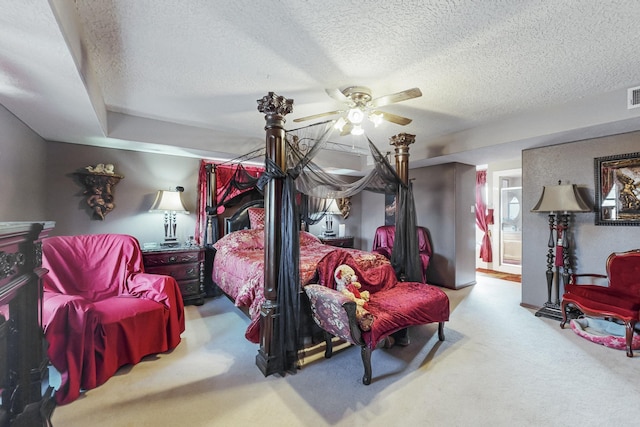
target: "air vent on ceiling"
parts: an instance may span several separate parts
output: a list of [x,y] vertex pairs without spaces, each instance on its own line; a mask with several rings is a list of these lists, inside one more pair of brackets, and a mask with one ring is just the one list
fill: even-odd
[[640,107],[640,87],[635,87],[633,88],[629,88],[628,91],[628,104],[627,108],[630,109],[636,108]]

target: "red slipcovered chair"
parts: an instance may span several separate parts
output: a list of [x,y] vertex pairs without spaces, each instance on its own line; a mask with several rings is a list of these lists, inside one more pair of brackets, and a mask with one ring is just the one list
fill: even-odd
[[137,363],[145,356],[170,350],[179,344],[185,327],[184,308],[178,285],[173,277],[144,273],[142,254],[137,240],[132,236],[112,234],[97,235],[59,236],[44,239],[42,245],[42,266],[50,271],[43,277],[43,320],[45,336],[49,344],[48,355],[54,367],[62,374],[62,384],[56,392],[56,399],[59,404],[69,403],[78,397],[81,389],[88,390],[103,384],[123,365]]
[[[387,258],[391,259],[395,236],[395,225],[390,225],[388,226],[381,226],[376,229],[373,244],[372,251],[381,254]],[[418,236],[418,242],[420,261],[421,259],[423,283],[426,283],[426,273],[432,253],[432,249],[429,240],[427,228],[420,226],[416,227]]]
[[[567,306],[573,305],[585,314],[593,317],[614,318],[623,322],[625,326],[626,352],[628,357],[633,357],[632,344],[635,325],[639,320],[640,310],[640,249],[610,254],[606,262],[607,275],[595,274],[572,274],[570,283],[566,285],[561,305],[563,318],[560,325],[563,329],[567,321]],[[579,284],[578,281],[588,277],[598,279],[608,279],[608,286],[602,286],[595,284]]]
[[[310,284],[303,287],[309,299],[312,316],[316,324],[324,331],[326,344],[325,358],[332,357],[332,337],[336,336],[350,343],[361,347],[361,355],[364,367],[363,384],[368,385],[372,380],[371,352],[384,340],[392,334],[411,326],[438,322],[438,336],[440,341],[444,340],[444,322],[449,320],[450,309],[448,297],[442,290],[434,286],[416,282],[401,282],[397,280],[393,266],[387,264],[365,270],[361,270],[351,255],[343,251],[334,251],[323,258],[318,265],[318,284]],[[361,285],[361,291],[370,291],[367,310],[375,317],[369,331],[362,331],[356,318],[356,304],[336,289],[334,271],[341,264],[349,265],[355,272]]]

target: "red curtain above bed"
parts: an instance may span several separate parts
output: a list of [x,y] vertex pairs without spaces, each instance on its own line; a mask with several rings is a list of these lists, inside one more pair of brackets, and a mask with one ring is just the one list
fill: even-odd
[[216,176],[216,199],[213,205],[218,206],[238,195],[249,191],[255,187],[241,188],[233,183],[239,168],[251,177],[257,179],[264,171],[264,167],[254,166],[245,166],[237,164],[217,164],[213,161],[201,160],[198,178],[198,204],[196,228],[196,236],[198,244],[202,244],[204,240],[204,231],[206,224],[206,211],[208,194],[207,179],[207,165],[214,165]]

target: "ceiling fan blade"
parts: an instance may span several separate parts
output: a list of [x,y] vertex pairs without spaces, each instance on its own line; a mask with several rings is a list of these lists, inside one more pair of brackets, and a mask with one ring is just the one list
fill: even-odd
[[298,118],[293,120],[293,122],[299,122],[306,121],[333,115],[344,113],[344,110],[337,110],[335,111],[327,112]]
[[384,120],[397,124],[402,126],[407,125],[412,122],[412,119],[386,112],[380,111],[374,111],[371,113],[377,114],[381,114]]
[[352,129],[353,129],[353,125],[349,122],[345,124],[340,134],[340,136],[344,136],[350,134]]
[[415,98],[422,96],[422,93],[418,87],[410,89],[396,93],[383,96],[377,98],[372,100],[369,105],[374,108],[375,108],[407,100]]
[[325,89],[325,92],[332,98],[338,101],[344,103],[348,103],[352,101],[346,96],[345,96],[343,92],[336,88],[332,89]]

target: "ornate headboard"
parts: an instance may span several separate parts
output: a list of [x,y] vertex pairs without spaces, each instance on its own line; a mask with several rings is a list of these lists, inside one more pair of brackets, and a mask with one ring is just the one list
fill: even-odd
[[260,199],[251,201],[243,205],[230,217],[225,219],[225,225],[224,229],[226,234],[235,231],[250,228],[250,224],[248,210],[250,208],[264,208],[264,200]]

